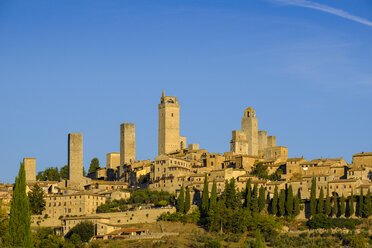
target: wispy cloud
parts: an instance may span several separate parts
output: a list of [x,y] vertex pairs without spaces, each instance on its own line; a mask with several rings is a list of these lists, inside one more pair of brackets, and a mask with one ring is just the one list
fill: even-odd
[[331,7],[326,5],[313,2],[306,0],[272,0],[275,2],[287,5],[292,5],[297,6],[314,9],[332,14],[363,24],[372,27],[372,22],[366,19],[350,14],[345,11]]

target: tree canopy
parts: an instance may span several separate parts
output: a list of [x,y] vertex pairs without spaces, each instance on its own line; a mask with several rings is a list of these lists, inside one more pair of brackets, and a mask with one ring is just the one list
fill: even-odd
[[30,192],[28,194],[29,201],[30,203],[30,207],[32,214],[42,215],[43,210],[45,210],[45,205],[46,203],[44,197],[44,192],[38,184],[35,184],[32,188]]

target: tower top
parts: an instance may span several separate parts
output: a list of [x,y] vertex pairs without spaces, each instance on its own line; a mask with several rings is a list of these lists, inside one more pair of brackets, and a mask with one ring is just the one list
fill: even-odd
[[165,96],[165,91],[163,89],[162,94],[162,98],[166,97]]
[[244,110],[244,117],[255,117],[255,111],[252,107],[248,107],[248,108]]

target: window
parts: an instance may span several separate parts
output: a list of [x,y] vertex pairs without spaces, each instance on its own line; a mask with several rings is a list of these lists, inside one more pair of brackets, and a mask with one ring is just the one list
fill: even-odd
[[171,113],[171,117],[173,117],[173,113]]

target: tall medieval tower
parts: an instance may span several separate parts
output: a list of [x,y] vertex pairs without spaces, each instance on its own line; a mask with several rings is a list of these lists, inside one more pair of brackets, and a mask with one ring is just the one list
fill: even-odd
[[159,118],[158,141],[158,155],[164,154],[168,154],[176,151],[180,149],[180,106],[177,97],[165,96],[164,90],[161,98],[161,102],[158,106],[159,112]]
[[248,155],[257,156],[258,154],[258,121],[255,115],[255,111],[253,108],[249,107],[244,112],[244,117],[243,117],[241,122],[242,130],[246,135],[248,143]]

